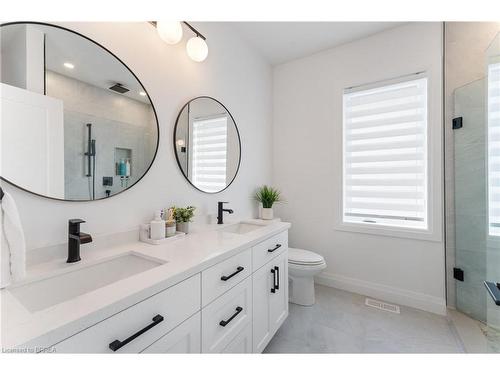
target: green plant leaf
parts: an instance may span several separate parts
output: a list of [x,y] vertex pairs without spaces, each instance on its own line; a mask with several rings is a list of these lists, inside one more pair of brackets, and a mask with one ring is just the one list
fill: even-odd
[[274,188],[266,185],[261,186],[263,187],[258,188],[254,196],[254,200],[263,204],[263,208],[272,208],[274,203],[282,203],[284,202],[281,196],[281,192]]
[[181,223],[190,222],[193,220],[191,220],[194,216],[194,211],[197,209],[193,206],[189,206],[185,208],[183,208],[172,206],[174,207],[170,207],[174,210],[174,218],[177,222]]

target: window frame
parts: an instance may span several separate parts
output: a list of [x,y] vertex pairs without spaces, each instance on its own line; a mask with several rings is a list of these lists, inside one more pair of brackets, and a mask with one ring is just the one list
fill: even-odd
[[[442,231],[435,227],[434,215],[436,214],[434,204],[435,185],[432,180],[436,161],[432,159],[437,157],[436,148],[432,126],[432,120],[431,111],[436,110],[432,102],[436,99],[432,89],[432,85],[430,74],[426,71],[410,74],[391,79],[387,79],[368,84],[344,88],[341,93],[341,138],[341,167],[342,171],[340,181],[340,191],[334,228],[335,230],[370,234],[395,237],[399,237],[435,241],[442,241]],[[425,130],[426,142],[426,150],[425,154],[426,162],[426,201],[427,228],[415,228],[391,225],[380,223],[369,223],[344,221],[345,173],[346,162],[345,155],[346,144],[345,129],[346,124],[345,113],[345,94],[357,91],[362,91],[390,85],[408,81],[418,80],[423,78],[427,79],[427,100],[426,107],[427,125]],[[439,131],[443,131],[440,126]],[[442,100],[440,96],[437,98]]]

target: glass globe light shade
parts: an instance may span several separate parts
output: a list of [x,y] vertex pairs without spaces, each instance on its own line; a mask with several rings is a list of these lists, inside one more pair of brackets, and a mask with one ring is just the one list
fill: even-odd
[[162,40],[169,44],[176,44],[182,39],[183,31],[181,23],[178,21],[158,21],[156,25],[158,34]]
[[187,54],[193,61],[200,62],[204,61],[208,55],[208,47],[205,41],[201,37],[197,36],[189,39],[186,46]]

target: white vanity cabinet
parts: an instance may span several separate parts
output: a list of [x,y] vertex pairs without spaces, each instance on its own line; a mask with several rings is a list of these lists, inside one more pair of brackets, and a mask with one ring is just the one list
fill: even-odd
[[252,277],[253,281],[253,352],[258,354],[262,352],[288,315],[288,264],[287,251],[282,251],[279,255],[254,272]]
[[210,266],[180,282],[149,297],[76,333],[67,331],[66,338],[56,343],[48,343],[42,347],[51,347],[55,353],[261,353],[288,315],[288,231],[284,230],[236,252],[231,256]]

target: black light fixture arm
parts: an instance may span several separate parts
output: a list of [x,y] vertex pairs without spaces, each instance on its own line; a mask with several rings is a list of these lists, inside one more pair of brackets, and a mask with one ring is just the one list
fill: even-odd
[[[206,41],[206,37],[202,34],[200,32],[187,22],[186,21],[182,21],[182,23],[186,25],[196,36],[201,38]],[[155,27],[157,26],[157,21],[149,21],[149,23]]]

